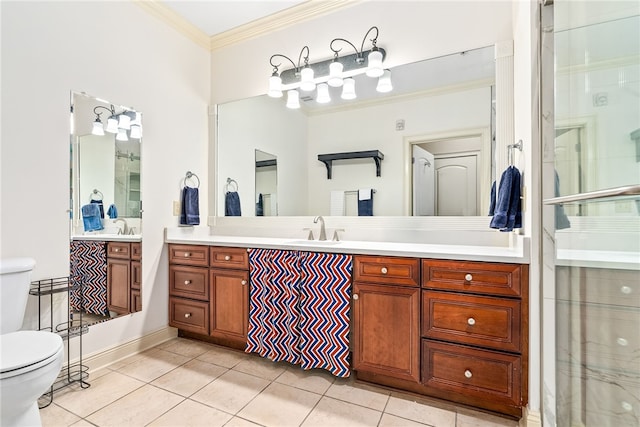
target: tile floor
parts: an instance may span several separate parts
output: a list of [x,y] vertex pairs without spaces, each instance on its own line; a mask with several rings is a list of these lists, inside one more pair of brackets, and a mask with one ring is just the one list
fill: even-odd
[[449,427],[516,427],[518,422],[420,397],[396,392],[347,379],[336,378],[322,370],[304,371],[287,363],[275,363],[257,356],[193,340],[175,338],[147,351],[130,357],[91,374],[88,380],[92,385],[84,390],[75,384],[57,392],[51,405],[41,410],[43,426],[223,426],[234,427],[267,426],[310,426]]

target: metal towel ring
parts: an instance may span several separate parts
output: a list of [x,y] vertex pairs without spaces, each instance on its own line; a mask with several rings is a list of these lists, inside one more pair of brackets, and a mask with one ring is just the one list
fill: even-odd
[[199,188],[200,184],[200,182],[199,178],[196,174],[191,172],[192,171],[187,171],[184,179],[183,184],[186,188],[187,184],[187,179],[194,178],[197,180],[197,184],[195,188]]
[[235,187],[236,188],[232,191],[238,191],[238,185],[236,181],[230,178],[227,178],[227,183],[225,186],[225,192],[229,192],[229,189],[232,183]]
[[[95,189],[94,189],[90,195],[90,201],[94,200],[98,201],[102,201],[104,196],[103,195],[99,190]],[[94,198],[94,195],[99,195],[99,200],[98,198]]]

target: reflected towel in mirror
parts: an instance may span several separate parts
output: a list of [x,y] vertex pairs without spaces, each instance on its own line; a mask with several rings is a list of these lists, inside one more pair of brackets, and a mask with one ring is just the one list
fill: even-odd
[[100,209],[98,205],[94,203],[90,203],[81,207],[83,221],[84,231],[95,231],[103,229],[102,221],[100,215]]
[[198,188],[194,188],[185,186],[182,191],[182,197],[180,221],[180,225],[199,225],[200,221],[199,216],[199,195]]
[[239,195],[236,191],[232,191],[225,194],[225,216],[241,216],[241,207],[240,202]]
[[118,216],[118,212],[116,207],[115,204],[111,204],[108,209],[107,211],[107,215],[108,215],[110,219],[116,219]]
[[256,216],[264,216],[263,196],[261,192],[258,196],[258,200],[256,204]]
[[373,216],[373,189],[371,188],[358,189],[358,216]]
[[330,194],[330,216],[345,216],[345,192],[342,190],[333,190]]

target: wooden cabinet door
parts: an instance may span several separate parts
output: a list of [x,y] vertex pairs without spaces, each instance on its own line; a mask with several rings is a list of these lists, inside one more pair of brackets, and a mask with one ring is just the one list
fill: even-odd
[[247,333],[249,304],[248,299],[249,295],[248,272],[240,270],[210,269],[210,336],[232,339],[237,342],[246,343]]
[[109,310],[121,314],[130,313],[130,260],[108,259],[107,262],[107,305]]
[[370,284],[355,282],[354,286],[352,306],[353,310],[353,368],[357,371],[364,371],[416,382],[420,381],[420,337],[419,324],[420,288]]

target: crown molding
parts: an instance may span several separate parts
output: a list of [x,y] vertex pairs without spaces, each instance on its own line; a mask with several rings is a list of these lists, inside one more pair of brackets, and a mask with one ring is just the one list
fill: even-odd
[[172,27],[205,49],[210,50],[211,43],[211,39],[206,33],[195,26],[174,11],[157,0],[134,0],[132,1],[144,10]]
[[292,25],[359,3],[363,0],[310,0],[282,11],[253,21],[230,30],[211,37],[210,42],[210,49],[215,50],[243,41],[255,38],[270,32],[277,31]]

